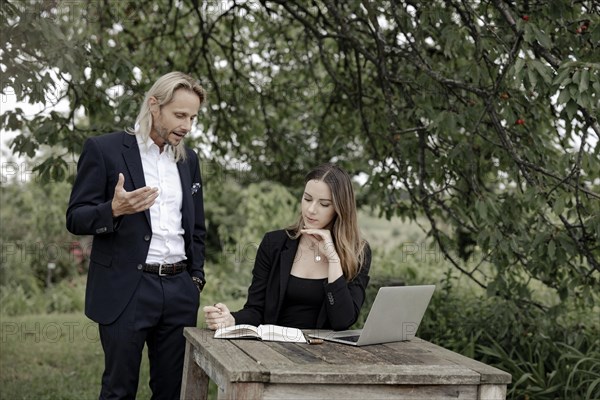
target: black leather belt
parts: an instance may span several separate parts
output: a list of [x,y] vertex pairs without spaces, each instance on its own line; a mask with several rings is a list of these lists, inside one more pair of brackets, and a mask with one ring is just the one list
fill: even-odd
[[181,273],[187,269],[187,262],[177,262],[179,263],[167,264],[153,264],[143,263],[143,271],[146,272],[158,274],[159,276],[170,275],[175,275]]

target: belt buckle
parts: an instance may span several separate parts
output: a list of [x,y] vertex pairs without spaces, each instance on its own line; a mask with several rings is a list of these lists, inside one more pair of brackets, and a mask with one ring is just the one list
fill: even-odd
[[161,276],[165,276],[168,274],[163,273],[162,270],[163,266],[168,265],[166,264],[159,264],[159,268],[158,275]]

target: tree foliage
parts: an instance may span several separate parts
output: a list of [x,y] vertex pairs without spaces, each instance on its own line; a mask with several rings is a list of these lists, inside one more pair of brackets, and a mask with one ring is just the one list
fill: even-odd
[[500,0],[460,1],[267,1],[253,2],[143,1],[108,1],[87,3],[7,2],[2,7],[3,34],[2,91],[30,103],[68,101],[70,113],[41,113],[29,119],[21,109],[2,112],[2,126],[20,133],[12,144],[13,152],[33,156],[41,145],[60,146],[65,154],[48,157],[38,169],[59,178],[69,159],[79,153],[85,137],[132,125],[143,93],[159,74],[178,69],[199,77],[209,92],[209,101],[200,120],[199,131],[189,143],[207,151],[208,158],[231,168],[248,165],[255,176],[298,187],[305,169],[324,161],[337,161],[354,173],[368,176],[363,199],[386,214],[413,218],[424,213],[430,223],[429,233],[452,265],[493,295],[532,302],[530,280],[537,280],[558,293],[561,299],[578,298],[590,304],[600,276],[600,184],[598,98],[600,91],[600,9],[596,1],[513,2]]

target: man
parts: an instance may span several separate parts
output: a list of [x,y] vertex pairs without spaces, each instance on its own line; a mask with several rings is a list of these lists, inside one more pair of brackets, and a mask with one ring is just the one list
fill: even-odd
[[150,366],[150,385],[155,399],[179,399],[185,344],[183,326],[196,326],[200,292],[204,285],[204,256],[205,230],[202,187],[197,154],[183,145],[183,139],[190,130],[205,96],[203,88],[189,76],[173,71],[159,78],[146,95],[136,122],[136,131],[114,133],[90,138],[85,142],[67,212],[67,229],[75,235],[94,235],[86,291],[85,311],[87,316],[99,324],[100,338],[105,357],[105,362],[100,399],[127,399],[136,397],[143,346],[147,343]]

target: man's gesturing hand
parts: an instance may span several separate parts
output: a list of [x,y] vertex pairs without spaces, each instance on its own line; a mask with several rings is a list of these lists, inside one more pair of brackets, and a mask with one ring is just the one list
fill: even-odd
[[151,207],[158,196],[158,188],[153,188],[146,186],[142,188],[129,192],[124,189],[124,175],[119,173],[118,181],[115,187],[114,196],[112,200],[112,213],[114,218],[123,215],[133,214],[147,209]]

